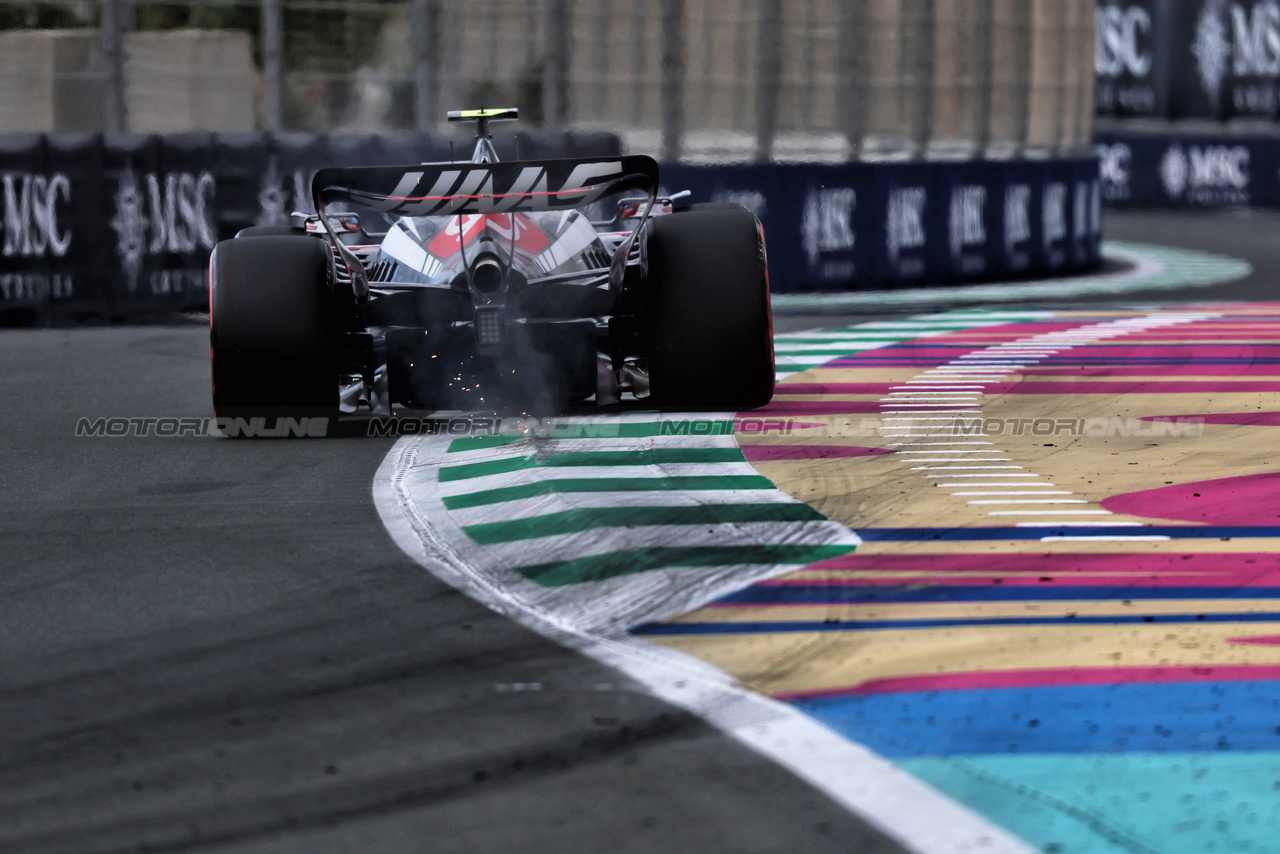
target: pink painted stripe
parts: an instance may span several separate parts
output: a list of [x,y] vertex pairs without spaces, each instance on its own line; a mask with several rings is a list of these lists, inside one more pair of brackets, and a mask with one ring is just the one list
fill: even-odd
[[776,400],[770,404],[754,411],[763,415],[809,415],[832,414],[869,414],[882,412],[882,404],[874,401],[849,401],[845,400],[827,401],[798,401]]
[[[978,572],[996,576],[1005,571],[1036,571],[1048,575],[1067,572],[1124,572],[1136,575],[1157,575],[1165,572],[1182,573],[1193,572],[1258,573],[1280,569],[1280,553],[1231,553],[1193,554],[1163,553],[1128,554],[1118,553],[1053,553],[1041,555],[1015,554],[845,555],[807,565],[804,570],[838,571],[949,572]],[[1120,534],[1129,531],[1140,533],[1141,528],[1117,529]]]
[[1190,416],[1143,416],[1138,420],[1147,421],[1157,421],[1193,418],[1207,424],[1215,424],[1245,426],[1280,426],[1280,412],[1256,412],[1254,413],[1221,413]]
[[775,389],[775,400],[781,395],[885,395],[889,393],[891,386],[903,384],[898,383],[791,383],[784,382],[777,385]]
[[[1119,361],[1128,358],[1138,359],[1177,360],[1190,364],[1203,360],[1218,360],[1230,358],[1246,361],[1252,358],[1280,358],[1280,345],[1259,343],[1225,343],[1221,344],[1201,343],[1182,345],[1171,344],[1157,345],[1080,344],[1061,343],[1048,347],[1061,351],[1046,359],[1060,362],[1078,356],[1087,357],[1091,359],[1106,358]],[[982,346],[914,347],[895,345],[853,354],[854,357],[876,360],[887,355],[899,356],[908,355],[915,357],[936,356],[949,359],[961,354],[978,350]],[[930,338],[931,343],[938,339]]]
[[[1030,576],[1009,576],[976,574],[954,575],[919,575],[905,574],[887,578],[882,577],[870,578],[853,575],[846,578],[777,580],[763,583],[771,587],[893,587],[910,585],[917,586],[977,587],[998,585],[1004,587],[1134,587],[1157,588],[1210,587],[1226,590],[1280,587],[1280,570],[1269,569],[1254,573],[1217,573],[1201,575],[1170,574],[1166,575],[1140,575],[1128,573],[1102,574],[1072,572]],[[758,605],[727,603],[707,605],[707,607],[743,607],[762,608],[787,607],[787,603],[762,603]],[[1179,598],[1175,593],[1169,598]]]
[[779,700],[795,700],[828,697],[911,692],[1071,686],[1114,684],[1280,680],[1280,665],[1228,665],[1224,666],[1179,666],[1119,668],[1076,668],[973,672],[917,675],[870,680],[855,686],[812,692],[786,692],[773,695]]
[[1237,364],[1233,365],[1203,365],[1188,364],[1184,365],[1122,366],[1065,368],[1029,368],[1022,371],[1024,375],[1048,376],[1093,377],[1116,377],[1139,376],[1154,377],[1175,376],[1210,377],[1253,376],[1280,377],[1280,364],[1268,365]]
[[1202,382],[1178,380],[1153,380],[1145,382],[1111,381],[1077,382],[1062,381],[1046,382],[1028,381],[1024,382],[992,384],[983,389],[988,394],[1064,395],[1101,394],[1117,395],[1126,394],[1219,394],[1227,392],[1241,393],[1280,392],[1280,381],[1270,382],[1251,381],[1215,382]]
[[1212,525],[1270,526],[1280,524],[1280,472],[1238,476],[1167,486],[1109,497],[1100,502],[1102,507],[1115,513],[1157,519],[1166,519]]
[[[1057,394],[1135,394],[1139,393],[1202,394],[1229,392],[1247,393],[1280,391],[1280,381],[1234,381],[1230,382],[1151,379],[1147,381],[1094,381],[1086,382],[1052,381],[990,382],[982,383],[984,394],[1030,394],[1034,395]],[[887,395],[891,392],[907,391],[898,383],[796,383],[778,385],[776,394],[780,396],[797,395]],[[981,369],[975,368],[975,373],[981,373]]]
[[1245,330],[1223,330],[1217,331],[1182,328],[1173,328],[1169,329],[1130,333],[1124,336],[1124,341],[1195,341],[1218,342],[1239,342],[1260,336]]
[[737,413],[735,423],[735,432],[749,434],[775,432],[789,432],[793,430],[821,427],[826,428],[832,426],[824,422],[807,422],[779,419],[772,420],[751,417],[751,413]]
[[1099,321],[1104,321],[1109,318],[1091,318],[1087,321],[1039,322],[1013,322],[1004,324],[975,326],[969,329],[952,331],[938,336],[931,336],[930,340],[934,340],[967,335],[1012,335],[1040,334],[1059,331],[1078,330],[1090,326]]
[[789,445],[747,445],[741,447],[745,457],[749,462],[763,462],[797,460],[829,459],[859,457],[889,454],[895,452],[889,449],[842,446]]
[[908,345],[909,341],[880,348],[840,355],[833,355],[833,358],[861,358],[876,361],[883,360],[885,356],[903,357],[936,360],[940,363],[948,361],[961,355],[975,352],[982,349],[982,345],[964,346],[924,346]]
[[1280,636],[1276,635],[1268,636],[1248,636],[1231,638],[1227,639],[1229,643],[1264,645],[1280,645]]

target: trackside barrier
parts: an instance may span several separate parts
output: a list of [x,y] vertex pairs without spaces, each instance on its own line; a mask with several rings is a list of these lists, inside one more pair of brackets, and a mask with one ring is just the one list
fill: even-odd
[[1225,121],[1234,119],[1275,120],[1280,109],[1280,11],[1275,0],[1098,0],[1096,15],[1095,90],[1096,114],[1102,117]]
[[1201,208],[1242,207],[1280,207],[1280,138],[1265,135],[1193,134],[1117,131],[1097,132],[1094,147],[1099,158],[1104,203],[1118,207]]
[[1097,268],[1101,262],[1101,201],[1098,164],[1094,157],[1008,161],[853,163],[834,165],[755,164],[704,166],[681,164],[662,167],[663,190],[691,190],[696,201],[739,202],[756,213],[765,225],[771,286],[775,292],[807,290],[869,290],[922,285],[955,284],[1071,274]]
[[[79,134],[0,135],[0,204],[4,205],[0,252],[0,325],[62,324],[92,320],[138,320],[206,307],[208,255],[215,244],[247,226],[287,223],[290,212],[310,210],[308,183],[314,171],[325,166],[417,163],[465,156],[467,147],[436,136],[253,134],[124,135]],[[1072,273],[1094,267],[1101,261],[1098,162],[1092,158],[1035,161],[820,165],[664,165],[664,189],[693,191],[695,201],[739,201],[760,215],[767,230],[771,284],[776,291],[862,289]],[[503,159],[617,155],[621,151],[617,136],[604,133],[565,132],[500,138],[496,144]]]

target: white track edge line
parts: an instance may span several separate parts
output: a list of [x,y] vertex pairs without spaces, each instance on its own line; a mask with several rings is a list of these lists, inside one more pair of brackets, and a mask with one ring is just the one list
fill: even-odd
[[861,745],[844,738],[789,705],[734,685],[725,674],[690,656],[630,637],[614,638],[586,633],[514,598],[484,578],[464,558],[433,534],[428,522],[414,512],[411,499],[401,493],[406,454],[416,439],[407,436],[394,445],[375,474],[372,491],[375,507],[394,542],[404,553],[438,578],[529,629],[626,674],[661,699],[702,718],[732,738],[782,766],[909,849],[920,854],[1032,854],[1032,847]]

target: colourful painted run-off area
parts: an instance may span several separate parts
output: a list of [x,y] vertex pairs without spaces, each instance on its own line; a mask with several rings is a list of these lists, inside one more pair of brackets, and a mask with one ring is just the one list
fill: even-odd
[[1280,304],[1194,306],[1143,312],[955,312],[778,336],[780,382],[774,403],[751,413],[632,413],[562,418],[547,430],[412,444],[397,484],[489,590],[591,636],[640,638],[697,658],[870,749],[1044,852],[1280,852],[1280,401]]
[[773,404],[751,417],[805,420],[784,434],[738,434],[747,460],[780,489],[862,535],[862,546],[745,587],[681,617],[639,625],[632,632],[709,661],[754,689],[794,704],[849,738],[869,747],[1048,853],[1280,851],[1280,432],[1280,305],[1198,305],[1164,312],[1069,313],[961,329],[851,353],[831,353],[827,362],[786,378]]

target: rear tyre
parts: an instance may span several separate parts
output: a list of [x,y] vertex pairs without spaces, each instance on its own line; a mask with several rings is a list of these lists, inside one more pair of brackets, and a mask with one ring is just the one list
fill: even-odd
[[741,205],[736,203],[724,202],[718,203],[713,202],[709,203],[695,203],[683,206],[675,206],[673,209],[675,213],[681,213],[707,211],[743,211],[747,209]]
[[338,386],[334,355],[333,300],[328,287],[330,253],[326,243],[312,237],[288,236],[254,236],[218,243],[211,260],[211,348],[214,410],[219,419],[264,419],[260,427],[267,432],[301,432],[297,423],[281,424],[280,419],[336,418],[338,407]]
[[253,226],[242,229],[236,233],[235,237],[240,238],[254,236],[302,236],[308,233],[304,227],[288,225],[275,225],[273,226]]
[[746,210],[717,208],[653,218],[648,243],[648,315],[652,340],[649,362],[652,402],[665,406],[704,406],[745,409],[766,405],[773,395],[775,376],[767,271],[763,233],[756,218]]

